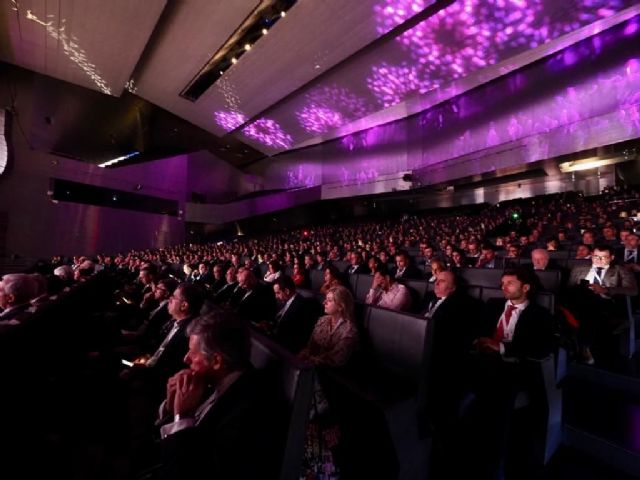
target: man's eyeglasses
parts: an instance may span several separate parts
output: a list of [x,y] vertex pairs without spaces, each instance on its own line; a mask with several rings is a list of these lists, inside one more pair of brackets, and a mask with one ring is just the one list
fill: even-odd
[[609,256],[604,256],[596,255],[592,255],[592,258],[598,260],[609,260],[612,258]]

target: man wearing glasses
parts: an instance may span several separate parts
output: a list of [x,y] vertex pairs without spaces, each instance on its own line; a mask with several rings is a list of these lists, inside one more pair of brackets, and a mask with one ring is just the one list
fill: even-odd
[[580,344],[582,360],[588,364],[594,364],[594,359],[591,351],[595,339],[606,339],[625,321],[624,301],[615,301],[617,297],[626,295],[635,296],[638,292],[637,284],[635,278],[626,268],[611,263],[614,259],[613,248],[608,245],[597,245],[594,250],[592,257],[592,265],[579,265],[574,267],[571,272],[568,284],[569,289],[567,298],[570,308],[579,322],[578,340]]

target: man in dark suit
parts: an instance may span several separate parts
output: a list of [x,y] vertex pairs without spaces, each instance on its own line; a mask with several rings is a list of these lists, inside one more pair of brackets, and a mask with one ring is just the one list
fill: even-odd
[[429,331],[430,338],[426,338],[425,353],[426,390],[428,394],[420,397],[418,419],[420,430],[427,432],[432,429],[434,444],[432,473],[435,478],[444,478],[451,475],[451,468],[458,453],[458,442],[460,433],[459,416],[461,402],[468,389],[466,378],[470,354],[473,342],[482,332],[484,304],[457,287],[455,276],[449,271],[437,273],[433,295],[427,296],[422,315],[429,319],[433,324]]
[[225,276],[226,284],[219,289],[215,294],[213,298],[213,303],[220,305],[224,305],[228,303],[236,290],[238,289],[238,284],[236,276],[237,272],[235,267],[232,266],[227,269]]
[[412,264],[409,255],[406,251],[402,250],[397,253],[395,258],[396,262],[396,266],[391,274],[397,279],[420,279],[424,277],[424,273],[419,270],[416,266]]
[[189,328],[189,351],[184,360],[190,367],[172,377],[167,384],[167,396],[161,407],[164,417],[161,421],[162,478],[170,479],[198,478],[204,472],[212,478],[235,478],[239,479],[276,478],[282,457],[284,421],[278,403],[274,402],[249,363],[251,345],[246,323],[218,310],[199,318]]
[[370,274],[370,272],[366,265],[364,265],[361,252],[353,251],[350,254],[350,265],[346,269],[344,273],[349,275],[358,274]]
[[622,246],[615,250],[615,258],[619,264],[627,266],[629,270],[635,273],[640,272],[640,260],[639,237],[636,233],[630,232],[625,237],[625,238]]
[[251,322],[258,323],[265,321],[272,322],[275,314],[276,305],[272,287],[260,284],[254,274],[249,270],[245,268],[240,268],[237,273],[238,285],[238,289],[231,298],[229,304],[239,317]]
[[188,343],[185,333],[189,324],[199,313],[203,303],[203,296],[201,288],[193,284],[181,283],[169,298],[168,311],[172,318],[171,327],[162,339],[160,344],[155,346],[154,350],[134,360],[134,368],[123,376],[137,379],[149,378],[154,385],[158,382],[164,383],[170,376],[179,371],[183,364],[183,359],[188,349]]
[[592,259],[592,265],[578,265],[573,268],[570,275],[565,302],[580,323],[578,338],[581,348],[582,360],[588,364],[594,364],[594,359],[591,350],[596,339],[606,339],[625,319],[625,314],[622,302],[615,303],[615,297],[624,295],[635,296],[638,292],[636,279],[629,269],[624,266],[613,264],[614,256],[612,247],[608,245],[599,245],[594,248]]
[[222,264],[216,264],[213,268],[213,280],[211,284],[211,292],[215,295],[227,284],[224,273],[223,266]]
[[177,281],[173,279],[162,279],[155,285],[154,292],[154,296],[157,303],[157,307],[149,313],[147,320],[135,331],[130,332],[124,331],[123,335],[125,339],[136,344],[140,348],[144,351],[152,351],[159,346],[171,327],[172,317],[168,309],[169,298],[172,296],[178,285]]
[[534,399],[540,393],[535,384],[530,382],[526,367],[526,358],[541,359],[551,354],[553,347],[553,320],[550,312],[535,303],[533,295],[537,280],[532,269],[522,268],[505,271],[501,279],[502,289],[505,299],[491,299],[487,304],[487,324],[484,336],[477,339],[475,343],[477,354],[471,365],[475,397],[475,422],[470,434],[474,444],[470,449],[480,470],[477,476],[481,478],[495,478],[505,454],[508,437],[507,433],[517,394],[523,390],[528,391]]
[[276,299],[279,303],[279,310],[276,314],[274,324],[271,329],[276,341],[295,354],[307,345],[316,322],[322,312],[319,303],[303,297],[296,292],[296,287],[291,277],[283,275],[274,281],[273,288]]
[[0,281],[0,325],[7,325],[18,324],[23,317],[29,315],[28,311],[31,306],[29,301],[37,295],[37,286],[36,282],[30,275],[21,273],[4,275]]
[[475,343],[478,353],[488,355],[497,354],[503,357],[510,357],[519,359],[532,358],[541,359],[547,356],[552,352],[553,342],[553,321],[550,312],[530,299],[538,282],[533,271],[525,268],[504,271],[501,281],[502,288],[506,301],[499,299],[490,299],[487,303],[488,325],[485,331],[485,336],[477,339]]
[[496,257],[496,252],[494,246],[490,244],[484,244],[481,249],[481,255],[479,256],[475,266],[476,268],[495,269],[502,269],[504,266],[504,262],[503,258]]

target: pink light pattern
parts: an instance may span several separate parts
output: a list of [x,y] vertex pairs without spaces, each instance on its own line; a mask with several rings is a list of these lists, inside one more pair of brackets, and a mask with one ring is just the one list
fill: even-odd
[[348,121],[357,118],[361,118],[372,112],[372,106],[346,88],[333,84],[314,89],[304,96],[308,103],[296,114],[299,124],[309,133],[325,133],[331,129],[339,127]]
[[410,66],[405,63],[399,66],[390,65],[385,62],[372,68],[372,75],[366,79],[369,88],[383,105],[384,107],[388,107],[397,104],[410,93],[415,92],[425,93],[426,91],[419,77],[420,68],[415,66]]
[[386,33],[415,15],[434,3],[434,1],[414,0],[386,0],[385,2],[374,6],[374,10],[378,21],[377,30],[381,35]]
[[283,130],[279,123],[272,119],[263,117],[246,126],[242,130],[245,135],[267,146],[275,148],[290,148],[293,142],[293,140],[291,136]]
[[[395,38],[414,61],[412,65],[405,63],[393,65],[386,62],[372,67],[370,76],[366,80],[369,88],[383,106],[387,107],[400,102],[412,93],[425,93],[451,81],[460,78],[529,48],[534,48],[551,40],[613,14],[634,3],[632,0],[570,0],[559,5],[555,0],[459,0]],[[373,9],[377,14],[377,31],[382,34],[407,20],[429,5],[425,0],[383,0]],[[637,27],[630,25],[628,34],[632,34]]]
[[240,112],[234,111],[214,111],[214,116],[216,123],[226,131],[229,132],[235,129],[246,122],[247,120],[246,116]]

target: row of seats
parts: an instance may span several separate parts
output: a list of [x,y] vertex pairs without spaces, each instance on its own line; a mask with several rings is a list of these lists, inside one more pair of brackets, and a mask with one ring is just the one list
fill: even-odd
[[[359,359],[348,369],[322,373],[343,392],[341,398],[350,397],[352,405],[360,405],[361,412],[366,412],[373,418],[383,419],[385,432],[394,448],[395,459],[401,472],[407,469],[418,468],[412,457],[424,454],[424,440],[419,437],[416,422],[419,405],[419,392],[426,392],[426,382],[431,368],[429,354],[433,340],[432,323],[421,316],[365,305],[358,303],[356,313],[357,321],[361,331],[362,347]],[[545,404],[540,406],[545,415],[544,428],[540,431],[538,461],[546,463],[559,444],[561,421],[561,392],[557,387],[554,358],[549,358],[541,361],[531,361],[530,368],[538,381]],[[499,289],[484,288],[475,285],[472,289],[476,297],[485,300],[503,295]],[[537,300],[546,308],[553,309],[553,293],[543,293]],[[528,405],[528,396],[521,396],[518,401],[519,406]],[[306,296],[313,296],[313,292],[303,291]]]

